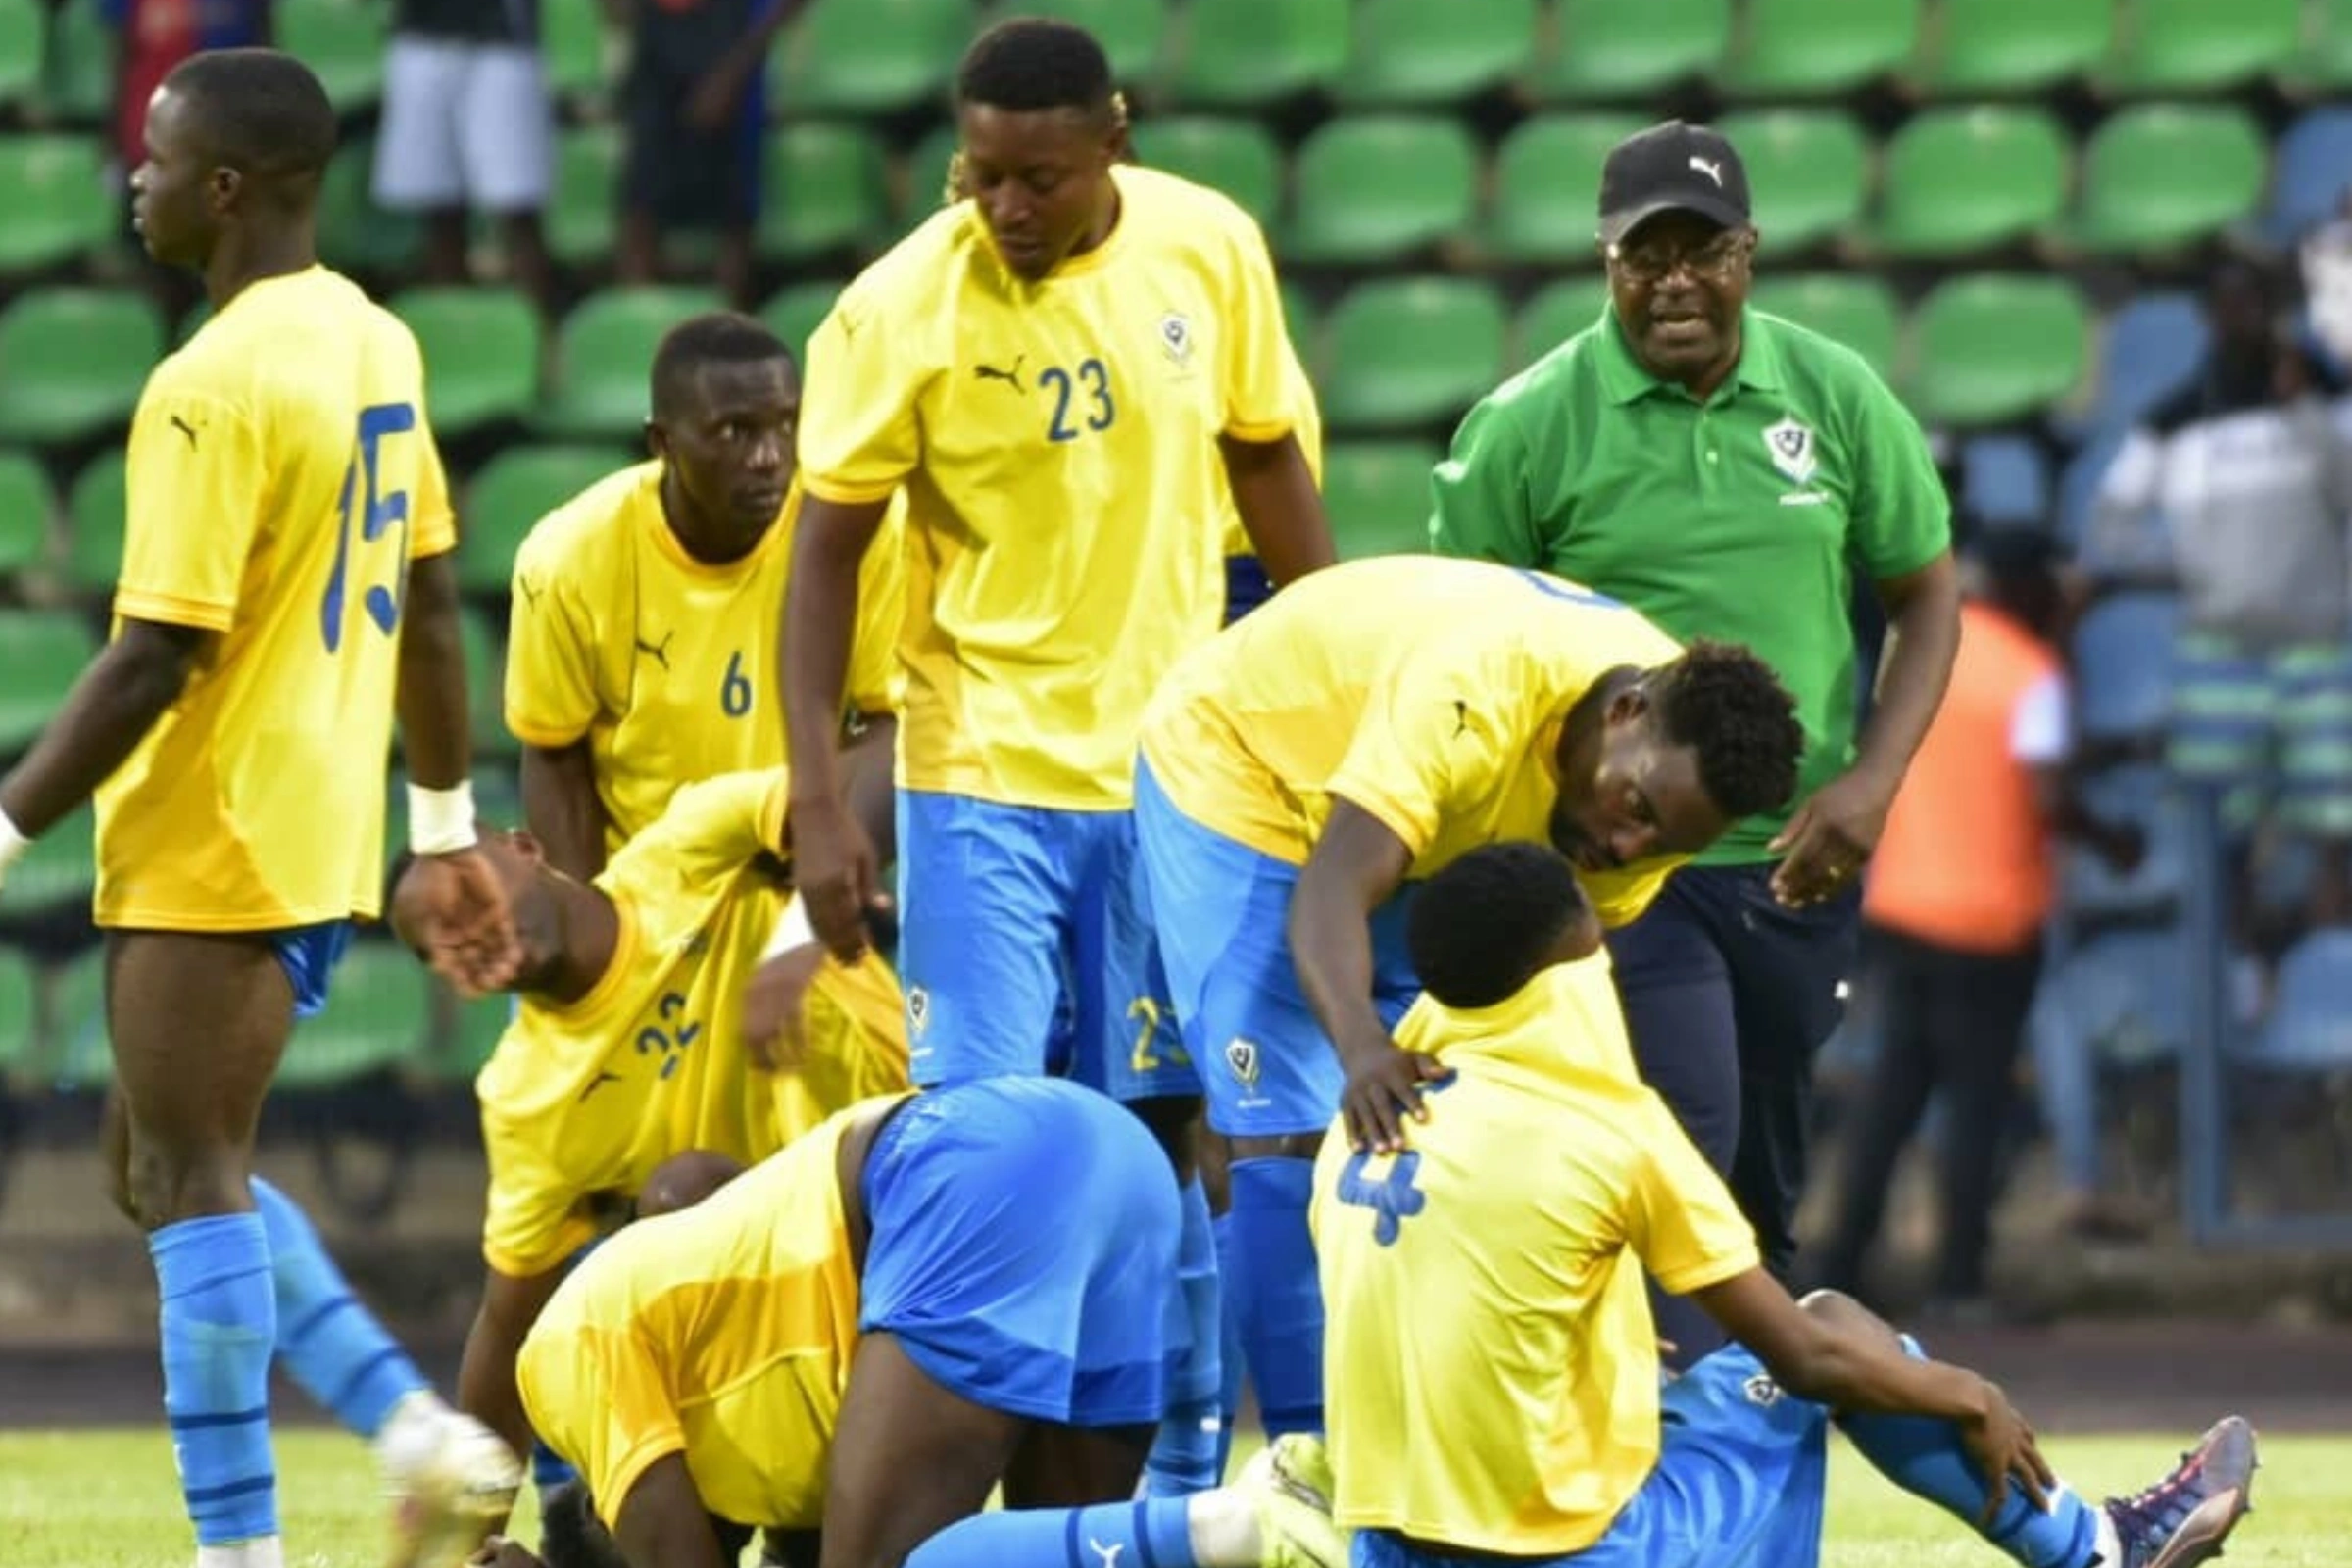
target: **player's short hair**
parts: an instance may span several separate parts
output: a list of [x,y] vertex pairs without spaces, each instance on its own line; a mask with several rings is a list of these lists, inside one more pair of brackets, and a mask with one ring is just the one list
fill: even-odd
[[988,28],[968,47],[958,71],[957,102],[1010,111],[1077,110],[1092,115],[1108,115],[1113,110],[1113,74],[1107,55],[1098,40],[1084,28],[1062,21],[1039,18],[1010,18]]
[[1584,914],[1588,903],[1568,860],[1551,847],[1529,841],[1509,841],[1480,848],[1456,859],[1423,884],[1411,900],[1407,920],[1408,955],[1424,989],[1442,1004],[1459,1008],[1487,1007],[1507,1000],[1539,973],[1561,934]]
[[198,53],[184,60],[168,74],[165,85],[191,104],[211,153],[232,168],[298,199],[315,191],[337,146],[336,113],[320,81],[303,62],[288,54],[268,48],[234,48]]
[[609,1531],[597,1521],[587,1485],[573,1480],[548,1490],[541,1497],[542,1540],[540,1557],[546,1568],[629,1568],[628,1562]]
[[1670,744],[1695,750],[1700,782],[1716,808],[1735,820],[1781,808],[1794,795],[1805,738],[1793,698],[1767,663],[1744,646],[1697,638],[1677,659],[1652,672],[1644,682],[1664,736]]
[[689,394],[696,372],[709,366],[758,364],[782,359],[797,376],[799,367],[791,350],[771,328],[756,318],[734,312],[712,312],[692,317],[671,327],[657,346],[650,372],[651,406],[657,417],[677,410]]

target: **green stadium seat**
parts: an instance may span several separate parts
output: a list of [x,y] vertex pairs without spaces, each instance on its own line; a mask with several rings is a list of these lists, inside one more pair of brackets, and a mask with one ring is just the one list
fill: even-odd
[[1395,258],[1466,230],[1474,214],[1480,150],[1467,129],[1452,118],[1375,114],[1335,119],[1308,138],[1294,160],[1292,214],[1280,247],[1286,260],[1313,263],[1363,263]]
[[1170,78],[1173,94],[1181,103],[1216,107],[1253,107],[1267,105],[1336,83],[1348,66],[1351,27],[1349,0],[1191,0],[1182,8],[1181,38]]
[[1082,26],[1102,45],[1118,80],[1138,86],[1152,81],[1159,72],[1169,28],[1167,6],[1160,0],[1004,0],[996,7],[998,17],[1041,17],[1064,21]]
[[1912,318],[1910,367],[1902,389],[1924,422],[1956,426],[1991,425],[2032,416],[2066,398],[2082,380],[2089,359],[2090,314],[2073,284],[2057,276],[1983,273],[1953,278],[1936,287],[1921,302]]
[[515,756],[518,744],[504,721],[505,640],[502,627],[477,607],[468,605],[461,608],[460,628],[467,678],[470,729],[476,758],[503,758]]
[[1748,172],[1756,222],[1773,257],[1803,252],[1838,237],[1858,221],[1869,182],[1872,149],[1857,122],[1843,111],[1782,108],[1733,112],[1716,121],[1716,126],[1739,150]]
[[1280,204],[1283,176],[1283,154],[1270,133],[1255,121],[1237,117],[1181,114],[1142,120],[1131,134],[1139,161],[1223,192],[1265,226],[1273,223]]
[[36,973],[28,956],[16,949],[0,948],[0,1091],[36,1064],[39,1051]]
[[505,448],[487,462],[465,488],[457,564],[463,589],[495,597],[508,593],[514,556],[524,537],[542,517],[599,480],[630,465],[636,457],[617,446],[517,445]]
[[1929,9],[1922,26],[1919,48],[1906,74],[1914,84],[1936,96],[1948,98],[2038,93],[2088,74],[2111,50],[2116,21],[2114,0],[1946,0]]
[[368,1074],[398,1067],[416,1058],[426,1049],[432,1018],[432,994],[429,972],[412,954],[392,940],[354,941],[334,969],[325,1006],[318,1014],[296,1024],[273,1084],[291,1090],[332,1088]]
[[435,431],[445,435],[463,434],[501,420],[522,418],[536,401],[542,346],[541,320],[531,302],[517,291],[470,287],[420,287],[400,294],[390,306],[416,335],[424,359],[429,418]]
[[551,394],[542,404],[531,421],[540,432],[564,437],[631,439],[639,432],[648,411],[648,374],[659,340],[673,326],[690,316],[720,308],[716,296],[700,289],[651,287],[611,289],[592,296],[575,308],[560,326]]
[[37,98],[40,89],[44,49],[44,19],[42,7],[20,4],[0,7],[0,110],[11,110]]
[[2261,203],[2270,172],[2270,148],[2262,129],[2250,114],[2233,104],[2137,104],[2113,113],[2091,135],[2083,151],[2080,204],[2056,234],[2071,249],[2117,256],[2165,251],[2196,242],[2254,216]]
[[415,216],[378,208],[372,195],[373,138],[357,137],[339,149],[323,179],[318,220],[318,241],[321,258],[329,265],[351,272],[392,274],[405,273],[421,250],[421,224]]
[[828,279],[789,285],[770,297],[760,310],[761,318],[786,344],[805,368],[808,342],[837,301],[845,280]]
[[274,45],[301,60],[317,75],[339,113],[348,114],[371,108],[380,101],[386,37],[381,9],[350,0],[276,0],[270,12]]
[[1523,368],[1597,322],[1611,295],[1605,274],[1591,274],[1560,279],[1541,289],[1522,305],[1512,322],[1510,337],[1510,369]]
[[99,434],[110,426],[126,423],[148,373],[163,350],[163,329],[153,307],[142,295],[126,290],[66,287],[25,291],[0,311],[0,439],[36,443],[64,442]]
[[957,126],[951,119],[936,125],[903,158],[893,213],[902,230],[911,230],[943,206],[950,166],[960,144]]
[[[50,19],[39,98],[44,114],[81,123],[103,122],[111,113],[115,97],[116,36],[96,4],[66,4],[46,8]],[[42,10],[40,6],[23,7],[17,9]]]
[[49,548],[48,523],[55,501],[46,475],[37,460],[24,452],[0,451],[0,579],[6,579],[45,563]]
[[125,456],[120,446],[103,451],[87,463],[74,480],[68,494],[68,527],[65,562],[68,585],[77,594],[96,599],[110,598],[120,575],[127,514]]
[[58,1088],[82,1091],[104,1090],[113,1080],[113,1066],[104,1006],[104,950],[93,946],[51,972],[47,978],[47,1026],[41,1064],[45,1076]]
[[560,132],[550,202],[544,218],[547,245],[557,260],[575,265],[603,263],[611,258],[617,240],[616,206],[625,148],[618,128],[606,123]]
[[2111,96],[2143,96],[2220,91],[2283,68],[2294,59],[2301,40],[2300,0],[2134,0],[2120,9],[2114,47],[2093,76],[2093,86]]
[[1931,108],[1911,118],[1894,136],[1885,155],[1878,207],[1866,229],[1867,243],[1882,253],[1902,257],[1952,258],[1998,247],[2047,227],[2062,214],[2070,182],[2072,155],[2065,133],[2053,117],[2041,109],[1988,105]]
[[1901,336],[1901,312],[1894,294],[1886,281],[1865,272],[1827,272],[1811,274],[1770,274],[1760,279],[1751,300],[1756,308],[1813,330],[1857,352],[1883,379],[1891,380],[1898,367]]
[[77,614],[62,611],[15,610],[0,612],[0,669],[8,672],[0,686],[0,755],[19,753],[40,734],[73,684],[97,652],[99,644],[88,623]]
[[1382,555],[1429,553],[1430,475],[1441,454],[1434,444],[1415,441],[1351,441],[1335,443],[1327,452],[1323,494],[1338,552],[1343,561]]
[[1287,277],[1280,279],[1279,288],[1287,333],[1295,345],[1309,345],[1318,340],[1323,315],[1321,307],[1313,293],[1296,279]]
[[86,912],[95,887],[94,835],[95,811],[87,803],[40,836],[11,870],[4,887],[0,887],[0,919],[22,922],[27,927],[54,927],[62,914]]
[[970,0],[818,0],[790,26],[773,58],[771,102],[787,113],[881,114],[925,104],[941,96],[976,28]]
[[837,122],[806,122],[787,125],[769,135],[763,159],[763,194],[756,244],[761,256],[789,260],[868,248],[880,238],[886,224],[886,166],[882,149],[858,127]]
[[1436,106],[1466,99],[1509,79],[1521,70],[1536,46],[1539,12],[1534,0],[1481,0],[1470,6],[1455,0],[1358,0],[1353,14],[1352,48],[1347,67],[1332,88],[1346,105]]
[[87,134],[0,136],[0,212],[8,216],[0,227],[0,273],[25,273],[63,265],[106,246],[115,234],[119,204],[105,182],[102,148]]
[[1609,101],[1645,98],[1711,71],[1726,52],[1732,28],[1732,0],[1557,0],[1554,25],[1544,31],[1524,86],[1539,101]]
[[1717,83],[1736,98],[1762,99],[1834,96],[1858,89],[1897,71],[1914,53],[1920,25],[1921,0],[1748,0]]
[[2301,99],[2352,97],[2352,0],[2306,0],[2303,37],[2297,50],[2276,73],[2278,85],[2288,94]]
[[1496,152],[1491,216],[1485,230],[1486,245],[1497,256],[1508,261],[1597,261],[1597,200],[1600,171],[1606,153],[1622,139],[1642,127],[1642,119],[1626,114],[1561,114],[1540,115],[1520,123],[1503,141]]
[[1352,289],[1330,311],[1324,335],[1322,388],[1326,422],[1333,431],[1398,429],[1452,421],[1497,381],[1503,365],[1507,316],[1500,298],[1490,286],[1464,277],[1401,276],[1377,279]]
[[606,67],[608,47],[605,12],[601,6],[557,4],[540,10],[541,45],[551,92],[563,98],[581,99],[602,96],[610,87]]

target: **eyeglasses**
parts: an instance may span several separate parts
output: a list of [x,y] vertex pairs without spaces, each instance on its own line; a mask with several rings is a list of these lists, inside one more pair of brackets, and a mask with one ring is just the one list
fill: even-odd
[[1661,281],[1677,270],[1687,268],[1697,280],[1723,281],[1751,250],[1750,236],[1745,233],[1730,233],[1718,236],[1696,249],[1679,249],[1658,245],[1646,245],[1629,250],[1612,244],[1606,255],[1630,280],[1646,284]]

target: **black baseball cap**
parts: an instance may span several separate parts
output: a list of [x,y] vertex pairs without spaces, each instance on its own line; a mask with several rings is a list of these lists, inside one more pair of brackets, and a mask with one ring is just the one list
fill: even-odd
[[1599,237],[1612,246],[1646,219],[1671,211],[1690,211],[1726,227],[1744,227],[1750,222],[1750,194],[1744,167],[1731,142],[1710,127],[1672,120],[1638,132],[1615,145],[1603,164],[1599,196]]

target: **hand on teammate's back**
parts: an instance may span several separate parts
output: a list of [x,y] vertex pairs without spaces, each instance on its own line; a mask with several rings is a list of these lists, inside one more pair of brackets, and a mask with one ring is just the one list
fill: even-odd
[[1772,887],[1776,898],[1785,906],[1797,908],[1822,902],[1841,892],[1860,872],[1884,830],[1893,791],[1859,771],[1848,771],[1831,780],[1805,802],[1768,848],[1785,857],[1773,874]]
[[1359,1152],[1387,1153],[1403,1150],[1405,1120],[1428,1121],[1422,1085],[1445,1075],[1446,1069],[1435,1057],[1403,1051],[1385,1039],[1376,1046],[1366,1045],[1344,1054],[1343,1064],[1348,1074],[1340,1102],[1350,1145]]
[[742,1025],[746,1051],[754,1066],[763,1071],[792,1071],[801,1067],[806,1048],[804,1013],[808,989],[821,966],[826,951],[821,943],[806,943],[768,958],[756,973],[745,995]]
[[868,949],[866,914],[875,898],[876,854],[869,836],[839,801],[797,802],[791,826],[793,869],[796,883],[808,910],[810,926],[823,945],[845,963],[856,962]]
[[414,884],[413,904],[418,928],[416,934],[432,968],[465,996],[477,997],[501,991],[514,983],[522,956],[507,897],[487,859],[471,848],[447,854],[419,857],[407,879]]
[[1963,1444],[1987,1484],[1987,1497],[1982,1522],[1989,1528],[2006,1502],[2010,1484],[2015,1483],[2040,1512],[2049,1512],[2051,1491],[2059,1485],[2056,1475],[2039,1450],[2032,1428],[1995,1384],[1984,1382],[1988,1406],[1979,1417],[1961,1424]]

